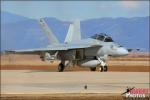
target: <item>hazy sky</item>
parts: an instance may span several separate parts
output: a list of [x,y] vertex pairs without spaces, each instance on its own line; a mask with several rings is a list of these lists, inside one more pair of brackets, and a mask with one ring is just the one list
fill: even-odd
[[27,17],[37,19],[43,17],[54,17],[63,20],[70,20],[79,19],[81,20],[93,18],[112,17],[134,17],[149,16],[149,1],[2,1],[1,6],[1,10],[13,13]]

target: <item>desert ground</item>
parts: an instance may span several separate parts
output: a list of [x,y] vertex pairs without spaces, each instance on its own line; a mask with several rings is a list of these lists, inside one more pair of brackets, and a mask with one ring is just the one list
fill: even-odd
[[[82,68],[78,66],[71,67],[67,67],[64,72],[57,72],[57,66],[59,63],[59,61],[49,62],[50,61],[42,62],[38,55],[27,55],[7,54],[1,54],[1,94],[0,99],[5,100],[78,100],[128,100],[121,95],[121,93],[125,92],[127,86],[131,87],[135,86],[137,88],[149,88],[149,82],[150,62],[150,57],[149,53],[138,52],[131,52],[128,56],[120,57],[109,57],[107,62],[108,64],[108,72],[98,72],[98,68],[96,72],[91,72],[89,68]],[[88,86],[87,90],[83,89],[86,84]],[[149,100],[149,96],[148,98],[140,99],[141,100]]]
[[[53,62],[47,61],[43,62],[38,55],[23,55],[10,54],[6,55],[1,55],[1,70],[40,70],[55,71],[55,72],[57,71],[57,67],[59,63],[59,61],[55,61]],[[107,62],[108,66],[108,71],[131,72],[149,72],[150,63],[149,62],[150,58],[148,53],[141,53],[143,52],[136,53],[132,52],[134,53],[130,53],[128,56],[120,57],[109,57]],[[75,67],[67,67],[66,66],[65,71],[90,71],[90,69],[88,68],[82,68],[78,66],[73,66]]]

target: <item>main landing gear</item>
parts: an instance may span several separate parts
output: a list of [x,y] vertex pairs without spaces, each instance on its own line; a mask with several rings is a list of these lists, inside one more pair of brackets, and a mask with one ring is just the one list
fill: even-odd
[[75,65],[74,64],[73,61],[70,61],[66,63],[65,60],[62,60],[58,66],[58,72],[63,72],[66,67],[70,67]]
[[61,62],[58,66],[58,70],[59,72],[63,72],[65,67],[66,66],[62,63]]

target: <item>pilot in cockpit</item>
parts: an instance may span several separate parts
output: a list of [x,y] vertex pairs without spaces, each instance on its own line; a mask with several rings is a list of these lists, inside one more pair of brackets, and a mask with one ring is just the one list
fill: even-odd
[[105,42],[113,42],[112,38],[109,36],[103,33],[99,33],[101,34],[96,34],[93,36],[91,38],[99,40]]

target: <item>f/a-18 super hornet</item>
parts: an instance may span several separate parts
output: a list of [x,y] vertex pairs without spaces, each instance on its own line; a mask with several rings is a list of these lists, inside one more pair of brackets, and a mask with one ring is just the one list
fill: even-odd
[[45,33],[47,34],[49,41],[50,45],[49,45],[44,48],[39,48],[23,50],[11,50],[7,51],[7,52],[23,54],[36,54],[40,55],[40,58],[45,61],[46,60],[52,61],[56,60],[60,60],[60,62],[58,66],[58,71],[60,72],[64,71],[65,67],[70,66],[74,66],[76,65],[82,67],[89,67],[91,71],[95,71],[97,66],[98,67],[100,72],[104,71],[107,71],[108,69],[106,62],[108,56],[124,56],[128,54],[128,50],[122,46],[113,41],[111,37],[103,33],[96,34],[93,36],[89,38],[85,39],[81,39],[80,24],[79,20],[75,22],[70,24],[67,35],[65,39],[64,43],[60,43],[56,37],[54,35],[51,30],[48,26],[44,20],[45,19],[40,19],[39,21],[40,25]]

